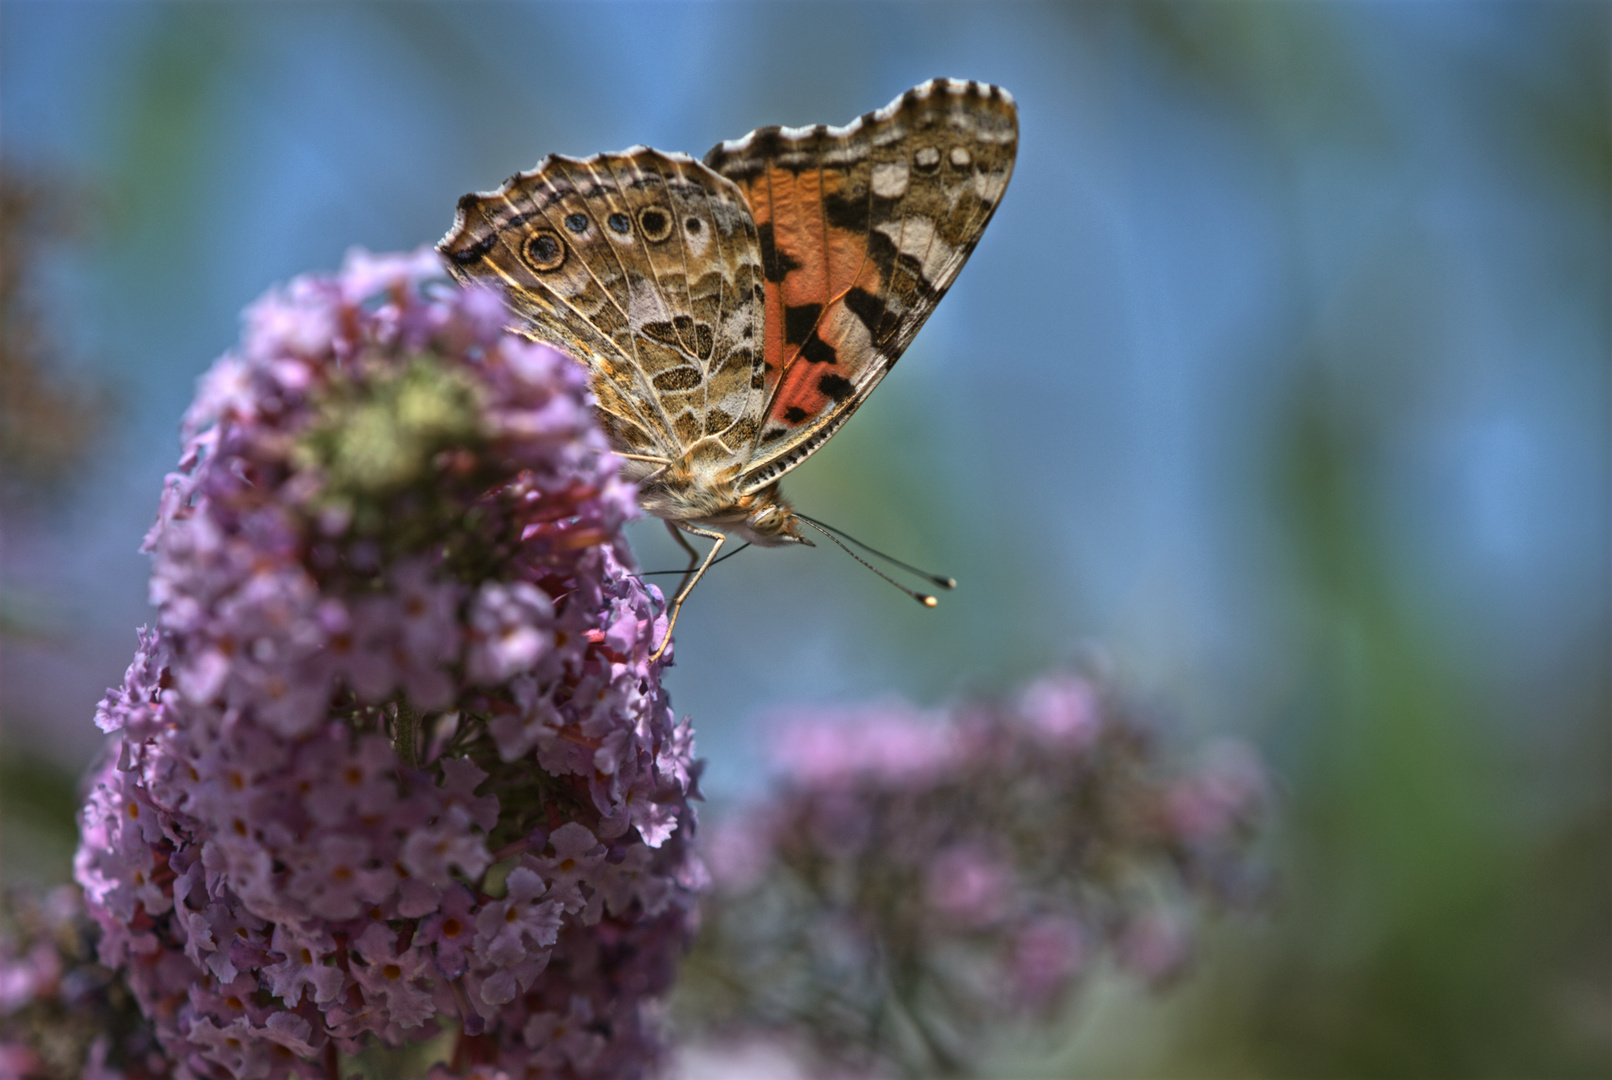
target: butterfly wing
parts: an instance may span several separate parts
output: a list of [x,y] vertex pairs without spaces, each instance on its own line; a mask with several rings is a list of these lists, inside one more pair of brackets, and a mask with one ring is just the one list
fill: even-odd
[[516,329],[566,351],[587,365],[598,404],[614,444],[623,451],[674,460],[698,445],[702,456],[731,461],[733,473],[750,454],[766,394],[762,371],[762,269],[758,234],[746,204],[735,186],[686,156],[639,148],[582,159],[551,155],[530,172],[515,175],[497,191],[462,197],[454,226],[437,246],[457,279],[497,285],[523,323]]
[[765,400],[758,437],[738,482],[741,495],[760,490],[804,460],[843,424],[895,363],[967,260],[1007,187],[1017,148],[1017,115],[1012,96],[996,86],[959,80],[931,80],[845,127],[763,128],[710,150],[704,163],[739,186],[757,225],[765,296]]

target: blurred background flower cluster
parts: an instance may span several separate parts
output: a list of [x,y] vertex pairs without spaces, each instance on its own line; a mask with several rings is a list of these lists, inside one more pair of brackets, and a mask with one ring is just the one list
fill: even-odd
[[[1021,103],[1021,159],[1006,200],[958,282],[884,388],[786,487],[802,510],[963,583],[931,613],[898,598],[834,550],[747,552],[714,571],[685,611],[666,689],[697,727],[711,817],[756,798],[779,705],[818,713],[891,694],[929,710],[955,700],[1004,700],[1094,640],[1189,744],[1234,735],[1257,746],[1275,779],[1280,825],[1267,852],[1280,888],[1268,917],[1217,924],[1197,945],[1195,966],[1168,996],[1101,969],[1039,1044],[997,1047],[985,1069],[1011,1075],[1606,1075],[1612,1067],[1608,484],[1612,164],[1606,5],[1134,3],[989,5],[249,5],[8,3],[0,11],[0,339],[4,648],[0,660],[0,872],[8,883],[66,881],[79,777],[100,746],[94,706],[126,668],[146,607],[147,560],[139,553],[197,376],[236,337],[239,312],[271,283],[338,264],[349,246],[409,250],[446,230],[454,201],[554,152],[583,154],[641,143],[694,153],[765,123],[841,123],[936,74],[1001,82]],[[981,910],[1001,855],[960,847],[937,903],[962,915]],[[628,526],[646,568],[682,565],[657,522]],[[715,1076],[719,1059],[694,1055],[684,1073]]]
[[1005,1039],[1061,1034],[1060,1018],[1097,970],[1118,970],[1156,988],[1168,987],[1189,968],[1204,913],[1257,910],[1269,895],[1265,872],[1248,852],[1268,818],[1269,782],[1255,755],[1243,744],[1222,741],[1190,767],[1157,723],[1139,715],[1097,676],[1062,671],[1037,680],[1008,702],[969,702],[931,713],[893,702],[780,715],[772,791],[751,805],[718,817],[701,844],[712,877],[696,952],[684,963],[678,992],[684,1030],[741,1044],[770,1036],[807,1060],[813,1076],[988,1076]]

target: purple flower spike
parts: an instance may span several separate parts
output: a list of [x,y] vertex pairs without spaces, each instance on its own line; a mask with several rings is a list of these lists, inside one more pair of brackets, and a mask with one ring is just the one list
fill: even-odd
[[[457,1047],[432,1077],[638,1076],[652,1069],[662,1049],[652,1010],[689,935],[700,871],[690,852],[694,766],[687,725],[675,725],[652,651],[664,629],[661,596],[638,580],[618,529],[637,509],[595,420],[581,367],[555,351],[506,334],[497,298],[448,286],[430,252],[388,257],[354,252],[339,275],[301,277],[248,309],[242,343],[203,378],[183,426],[185,446],[148,539],[157,627],[142,632],[123,686],[108,692],[95,721],[119,740],[84,805],[76,874],[101,930],[100,959],[125,977],[179,1080],[346,1076],[339,1058],[375,1041],[398,1046],[456,1030]],[[18,996],[23,974],[10,974],[0,993]]]

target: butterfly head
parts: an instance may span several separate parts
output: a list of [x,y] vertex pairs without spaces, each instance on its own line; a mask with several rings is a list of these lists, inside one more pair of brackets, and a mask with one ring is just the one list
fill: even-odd
[[802,523],[780,492],[776,483],[751,494],[738,496],[700,517],[696,523],[719,529],[757,546],[768,547],[798,544],[813,546],[811,541],[802,534]]
[[801,522],[774,484],[751,496],[743,497],[737,501],[747,513],[742,525],[734,530],[750,542],[762,546],[778,546],[786,544],[802,544],[813,546],[811,541],[801,533]]

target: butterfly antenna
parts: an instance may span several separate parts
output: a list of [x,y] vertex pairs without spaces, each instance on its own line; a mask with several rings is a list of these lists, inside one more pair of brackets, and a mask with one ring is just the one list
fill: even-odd
[[858,555],[848,547],[828,528],[813,519],[797,513],[795,516],[820,532],[862,565],[893,586],[917,600],[926,607],[935,607],[939,601],[933,596],[924,594],[903,585]]
[[957,582],[954,578],[929,573],[886,554],[850,536],[841,530],[811,518],[797,511],[795,515],[826,534],[834,534],[893,565],[924,579],[939,588],[950,590],[956,587]]
[[[753,545],[749,542],[746,543],[713,561],[712,566],[717,565]],[[675,570],[654,571],[641,573],[639,577],[674,574],[682,574],[688,572],[684,570]]]

